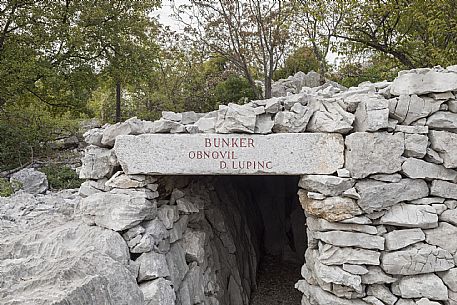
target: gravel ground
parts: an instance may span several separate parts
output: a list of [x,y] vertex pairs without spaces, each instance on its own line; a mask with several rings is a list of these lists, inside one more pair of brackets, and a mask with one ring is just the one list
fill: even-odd
[[301,278],[300,273],[301,265],[294,263],[282,261],[280,258],[266,256],[268,257],[264,257],[259,269],[258,276],[258,290],[252,295],[251,305],[300,305],[302,296],[300,292],[294,288],[295,283]]

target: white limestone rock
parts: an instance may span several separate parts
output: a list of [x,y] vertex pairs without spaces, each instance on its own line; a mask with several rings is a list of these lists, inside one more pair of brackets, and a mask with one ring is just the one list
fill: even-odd
[[436,197],[427,197],[423,198],[414,200],[411,200],[410,203],[420,205],[427,205],[440,204],[444,203],[445,199],[444,198]]
[[145,132],[144,122],[135,117],[123,122],[117,123],[108,127],[103,131],[103,135],[100,143],[104,146],[111,147],[114,145],[116,137],[120,135],[139,134]]
[[373,284],[375,285],[370,285],[367,289],[367,295],[371,295],[382,301],[384,303],[390,305],[394,305],[398,299],[385,285],[381,284]]
[[149,133],[185,133],[186,131],[186,127],[182,124],[178,122],[170,120],[163,119],[159,119],[159,120],[153,122],[153,123],[149,131]]
[[217,118],[215,117],[203,117],[199,119],[198,119],[196,123],[195,124],[197,131],[201,133],[215,133],[215,129]]
[[105,177],[109,177],[113,174],[114,168],[118,165],[115,154],[112,150],[91,145],[85,149],[84,157],[82,159],[82,166],[79,173],[79,178],[84,179],[100,179]]
[[359,275],[363,275],[368,273],[369,272],[367,268],[362,265],[344,264],[343,265],[342,269],[353,274]]
[[205,255],[206,234],[205,232],[192,229],[188,228],[185,232],[183,236],[183,246],[185,251],[186,261],[190,263],[195,261],[200,265],[204,263]]
[[453,181],[457,179],[457,171],[450,169],[444,167],[444,166],[427,162],[420,159],[412,158],[408,158],[403,162],[402,167],[402,171],[407,177],[417,179],[437,179],[444,180]]
[[406,134],[428,134],[429,130],[428,126],[416,126],[400,125],[396,125],[395,127],[395,131],[398,132],[402,132]]
[[437,275],[433,274],[423,274],[421,275],[409,276],[401,278],[398,283],[398,287],[400,294],[402,298],[421,298],[423,297],[434,300],[440,300],[444,301],[448,299],[448,290],[441,279]]
[[205,294],[204,296],[205,289],[203,279],[203,271],[195,262],[190,265],[190,269],[183,280],[179,289],[177,297],[179,304],[184,305],[205,304]]
[[139,286],[144,296],[144,305],[158,305],[156,304],[165,305],[175,305],[176,296],[174,291],[171,286],[171,282],[162,278],[158,278],[158,279],[142,283]]
[[389,116],[389,104],[387,100],[381,97],[377,96],[370,96],[360,102],[355,113],[354,130],[358,132],[366,132],[364,131],[373,132],[387,128],[389,124],[388,122]]
[[303,175],[298,183],[300,187],[310,191],[317,192],[321,193],[327,196],[336,196],[341,195],[345,191],[353,187],[355,180],[348,178],[342,178],[334,176],[322,175]]
[[368,273],[362,275],[362,283],[367,285],[380,284],[389,284],[393,283],[397,281],[397,278],[387,275],[380,267],[376,266],[368,266]]
[[335,284],[344,286],[350,288],[356,292],[361,293],[363,288],[361,282],[361,277],[350,273],[345,271],[341,268],[337,266],[328,266],[316,261],[314,265],[314,274],[318,282],[322,282],[325,284]]
[[457,100],[453,99],[454,100],[449,100],[448,103],[449,111],[455,113],[457,113]]
[[324,219],[318,218],[312,216],[308,216],[306,220],[307,222],[307,226],[310,230],[315,231],[319,231],[323,232],[328,231],[342,231],[357,232],[370,234],[375,235],[377,234],[377,230],[375,226],[366,225],[362,224],[350,224],[335,222],[330,222]]
[[179,287],[181,283],[189,269],[185,259],[185,252],[180,243],[173,243],[170,248],[170,251],[166,255],[166,260],[170,274],[171,282],[173,283],[173,287]]
[[320,287],[308,284],[305,280],[300,280],[296,283],[295,288],[301,291],[304,295],[304,299],[306,300],[304,304],[323,305],[367,305],[369,304],[361,300],[355,299],[349,300],[344,298],[340,298],[329,292],[327,292],[320,288]]
[[96,224],[116,231],[122,231],[134,227],[144,220],[153,219],[157,212],[157,206],[155,201],[148,200],[147,191],[140,191],[128,190],[121,192],[114,190],[106,193],[97,193],[85,198],[81,200],[80,209],[82,213]]
[[438,216],[435,209],[432,206],[424,205],[399,204],[393,206],[381,217],[380,222],[381,224],[398,226],[400,227],[421,228],[425,229],[434,228],[438,226]]
[[249,107],[232,103],[230,103],[226,106],[221,104],[217,113],[217,119],[215,128],[217,133],[254,133],[256,121],[256,115],[253,109]]
[[147,253],[143,253],[136,261],[139,265],[138,282],[141,282],[154,279],[168,277],[170,276],[170,273],[165,256],[165,255],[153,252],[149,252]]
[[157,215],[159,220],[163,223],[166,229],[171,229],[176,221],[178,221],[179,217],[179,211],[177,206],[164,205],[160,207],[159,206]]
[[427,120],[427,125],[431,129],[440,130],[444,130],[448,131],[457,132],[457,113],[448,112],[444,111],[439,111],[430,116]]
[[372,179],[380,181],[387,182],[397,183],[401,181],[402,177],[400,174],[394,173],[396,174],[380,174],[370,175],[369,178]]
[[392,134],[386,133],[363,133],[357,132],[347,136],[345,142],[346,147],[345,158],[345,167],[351,172],[351,176],[355,178],[364,178],[372,174],[383,173],[389,174],[397,172],[401,169],[402,157],[405,147],[403,133]]
[[147,186],[148,182],[144,176],[142,177],[145,179],[134,179],[137,177],[128,176],[130,175],[126,175],[122,172],[120,171],[116,173],[104,184],[108,187],[111,188],[129,189],[127,188],[142,188]]
[[430,98],[422,98],[415,95],[402,95],[397,99],[393,99],[389,100],[390,117],[397,120],[399,124],[405,125],[409,125],[416,121],[427,117],[431,114],[438,111],[443,101],[436,101]]
[[452,199],[457,199],[457,184],[445,181],[438,180],[434,180],[432,183],[430,190],[430,194],[435,196],[447,198]]
[[439,275],[440,277],[448,288],[453,291],[456,292],[457,292],[457,268],[453,268],[445,272],[440,273]]
[[426,135],[414,134],[405,134],[405,150],[404,155],[407,157],[422,158],[426,155],[428,143],[428,138]]
[[11,176],[10,181],[16,189],[16,185],[20,189],[27,193],[32,194],[40,194],[45,193],[48,189],[48,180],[46,174],[32,168],[24,168],[15,173]]
[[430,137],[431,147],[434,151],[438,152],[439,156],[442,158],[443,164],[446,168],[457,168],[457,154],[455,153],[457,150],[457,134],[445,131],[439,131],[432,130],[430,133]]
[[457,226],[457,209],[455,208],[453,209],[449,209],[445,211],[439,216],[439,220],[442,221],[447,222],[453,225]]
[[416,301],[415,305],[442,305],[438,302],[428,300],[430,299],[425,298],[421,298],[420,300]]
[[415,94],[419,95],[436,92],[439,93],[457,90],[457,73],[449,70],[421,69],[416,70],[404,71],[394,80],[391,86],[391,93],[394,95],[409,94],[407,95]]
[[353,199],[345,197],[328,197],[323,200],[317,200],[309,198],[304,190],[299,190],[299,199],[302,206],[306,213],[310,215],[325,219],[332,222],[352,218],[355,216],[362,214],[362,210],[358,207],[357,203]]
[[196,113],[193,111],[189,111],[181,113],[182,118],[181,119],[181,124],[187,125],[196,123],[196,122],[204,115],[200,113]]
[[373,249],[384,250],[384,244],[385,240],[383,237],[371,235],[363,233],[358,233],[339,231],[332,231],[328,232],[314,232],[314,238],[318,239],[328,244],[341,247],[356,247],[366,249]]
[[381,266],[386,273],[396,275],[414,275],[449,270],[455,266],[452,255],[447,251],[438,247],[421,243],[417,243],[402,250],[384,253],[381,259]]
[[324,101],[314,101],[308,105],[315,111],[308,124],[307,131],[315,132],[319,132],[338,133],[345,134],[349,132],[353,129],[352,125],[356,117],[353,114],[346,111],[337,103],[328,102]]
[[452,254],[455,254],[457,251],[457,238],[456,240],[457,232],[457,227],[445,222],[440,222],[437,228],[432,229],[424,231],[426,236],[426,241],[428,244],[437,246],[448,251]]
[[95,128],[87,131],[83,134],[84,140],[88,145],[103,146],[101,142],[102,141],[103,133],[103,129],[99,128]]
[[351,248],[349,247],[338,247],[327,244],[323,244],[319,246],[319,254],[318,258],[321,263],[328,265],[341,265],[345,264],[362,265],[380,265],[380,252],[372,250]]
[[263,114],[258,116],[257,117],[255,126],[255,130],[254,130],[256,134],[267,134],[272,133],[272,129],[274,125],[274,121],[271,116],[270,114]]
[[278,112],[275,117],[274,122],[273,131],[276,133],[297,133],[304,132],[313,113],[313,112],[309,107],[301,105],[300,103],[295,103],[291,110],[293,111],[286,111]]
[[373,296],[366,296],[368,297],[364,297],[362,300],[372,305],[385,305],[384,303],[375,297]]
[[403,179],[397,183],[389,183],[373,180],[363,180],[355,184],[355,187],[362,198],[356,203],[367,213],[371,213],[375,211],[380,211],[403,201],[409,201],[422,198],[429,195],[429,191],[427,183],[425,181],[417,179]]
[[418,228],[413,228],[415,229],[395,230],[390,232],[384,235],[386,242],[386,250],[390,251],[404,248],[408,246],[425,240],[425,235],[422,230]]
[[181,239],[182,239],[183,235],[187,228],[189,217],[188,215],[183,215],[173,226],[173,227],[170,231],[170,243],[173,243]]
[[183,116],[182,113],[176,113],[172,111],[162,111],[162,119],[171,121],[180,122],[181,122]]

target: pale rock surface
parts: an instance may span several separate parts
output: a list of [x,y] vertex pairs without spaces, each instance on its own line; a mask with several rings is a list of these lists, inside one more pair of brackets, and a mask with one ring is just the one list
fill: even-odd
[[406,134],[428,134],[429,130],[428,126],[416,126],[400,125],[396,125],[395,127],[395,131],[398,132],[402,132]]
[[330,231],[342,231],[357,232],[370,234],[375,235],[377,234],[377,230],[375,226],[366,225],[362,224],[348,224],[336,222],[330,222],[324,219],[318,218],[312,216],[308,216],[306,220],[307,220],[307,227],[313,231],[323,231],[321,232]]
[[455,254],[457,251],[457,227],[445,222],[440,222],[438,227],[433,229],[427,230],[424,231],[426,236],[426,241],[428,244],[437,246],[448,251],[452,254]]
[[147,192],[128,190],[124,192],[119,192],[113,191],[105,193],[97,193],[85,198],[81,202],[80,209],[82,213],[96,224],[116,231],[120,231],[131,228],[143,221],[154,218],[157,212],[157,206],[155,201],[152,201],[147,198]]
[[437,275],[433,274],[424,274],[422,275],[408,276],[400,279],[398,283],[398,287],[400,294],[402,298],[420,298],[424,297],[433,300],[448,300],[448,290],[442,281]]
[[129,119],[124,122],[117,123],[113,125],[108,126],[103,132],[101,143],[104,146],[111,147],[114,145],[116,137],[120,135],[139,134],[145,132],[144,127],[144,122],[135,117],[130,119]]
[[434,180],[432,183],[430,190],[430,194],[436,196],[452,199],[457,199],[457,184],[445,181],[438,180]]
[[196,123],[204,114],[198,113],[193,112],[195,111],[186,111],[188,112],[184,112],[180,115],[182,116],[181,121],[182,124],[187,125]]
[[325,264],[330,265],[341,265],[345,264],[366,265],[380,265],[380,253],[377,251],[362,249],[358,249],[347,247],[338,247],[326,244],[319,247],[319,261]]
[[387,275],[380,267],[376,266],[368,266],[368,273],[363,275],[362,276],[362,283],[365,284],[369,285],[378,284],[388,284],[393,283],[397,281],[397,278]]
[[214,133],[217,119],[216,117],[203,117],[199,119],[195,124],[197,131],[201,133]]
[[181,122],[183,117],[182,113],[176,113],[172,111],[162,111],[162,118],[165,120],[173,121],[177,122]]
[[421,228],[425,229],[434,228],[438,226],[438,216],[435,209],[432,206],[424,205],[399,204],[391,207],[384,216],[381,217],[380,222],[381,224],[398,226],[403,227],[417,228]]
[[448,112],[444,111],[439,111],[430,116],[427,120],[427,125],[431,129],[441,130],[445,130],[455,132],[457,132],[457,113]]
[[329,292],[327,292],[317,286],[311,285],[303,280],[299,280],[295,286],[299,290],[303,293],[306,300],[304,304],[319,305],[367,305],[369,304],[361,300],[349,300],[344,298],[340,298]]
[[439,216],[439,220],[445,222],[447,222],[453,225],[457,226],[457,209],[455,208],[453,209],[449,209],[445,211]]
[[189,269],[185,259],[185,252],[182,246],[178,243],[173,243],[170,248],[170,251],[166,255],[166,260],[168,267],[169,272],[170,270],[170,277],[174,287],[179,287],[181,283]]
[[319,200],[311,199],[307,196],[307,192],[299,189],[299,196],[300,202],[303,208],[307,214],[318,217],[323,218],[329,221],[337,221],[351,218],[358,215],[362,214],[361,210],[353,199],[345,197],[328,197],[323,200]]
[[92,145],[99,146],[99,147],[103,146],[101,142],[103,135],[103,129],[99,128],[95,128],[87,131],[83,134],[84,140],[87,144]]
[[255,130],[254,130],[256,134],[267,134],[272,133],[272,129],[274,125],[274,121],[271,116],[270,114],[264,114],[257,116],[257,118],[255,126]]
[[416,94],[418,95],[436,92],[438,93],[457,90],[457,73],[450,71],[440,71],[432,69],[419,69],[417,70],[405,71],[394,80],[391,86],[391,93],[394,95],[409,94],[407,95]]
[[437,179],[444,180],[453,181],[457,179],[457,171],[450,169],[444,167],[444,166],[427,162],[420,159],[412,158],[408,158],[402,165],[402,171],[407,177],[417,179]]
[[317,192],[321,193],[327,196],[336,196],[341,195],[345,191],[353,187],[355,180],[348,178],[342,178],[333,176],[323,175],[303,175],[298,183],[300,187],[310,191]]
[[396,173],[394,174],[380,174],[370,175],[369,178],[372,179],[384,182],[388,182],[397,183],[401,181],[402,180],[402,176],[400,174]]
[[362,265],[344,264],[343,265],[342,269],[353,274],[359,275],[363,275],[368,273],[369,272],[367,268]]
[[414,200],[411,200],[410,203],[414,204],[423,205],[427,205],[440,204],[444,203],[445,199],[444,198],[436,197],[427,197],[423,198]]
[[362,300],[370,304],[375,305],[385,305],[384,303],[375,297],[373,296],[366,296],[368,297],[364,297]]
[[276,114],[274,121],[273,131],[277,133],[297,133],[304,132],[313,113],[313,112],[309,107],[301,105],[300,103],[295,103],[291,110],[292,111],[283,111]]
[[158,278],[158,279],[142,283],[139,286],[144,296],[144,305],[175,305],[176,296],[174,291],[171,286],[171,282],[162,278]]
[[354,130],[358,132],[366,132],[364,131],[374,132],[388,127],[389,109],[389,104],[386,99],[373,96],[365,99],[360,102],[355,113]]
[[107,187],[112,188],[119,188],[123,189],[134,188],[142,188],[146,186],[147,184],[146,177],[143,176],[144,180],[142,179],[135,179],[135,177],[133,177],[126,175],[119,171],[119,172],[115,173],[105,184]]
[[355,186],[361,198],[357,203],[365,212],[370,213],[385,209],[398,203],[404,201],[409,201],[422,198],[428,196],[429,190],[427,183],[425,181],[417,179],[403,179],[397,183],[389,183],[373,180],[363,180],[355,184]]
[[414,122],[427,117],[432,113],[436,112],[440,109],[440,105],[444,102],[442,101],[436,101],[430,98],[422,98],[415,95],[400,95],[399,99],[393,99],[389,100],[390,117],[397,120],[399,124],[408,125],[412,124]]
[[32,168],[25,168],[13,174],[10,179],[10,182],[13,183],[13,187],[15,187],[14,183],[17,182],[20,189],[27,193],[34,194],[40,194],[45,193],[48,189],[48,180],[46,174],[43,173]]
[[321,263],[317,261],[314,265],[314,273],[318,282],[322,282],[326,284],[335,284],[345,286],[350,288],[359,293],[363,292],[362,291],[361,277],[350,273],[345,271],[341,268],[336,266],[328,266]]
[[345,134],[353,129],[352,125],[355,119],[354,115],[344,110],[339,104],[330,102],[322,101],[315,101],[308,106],[315,111],[308,124],[307,131],[313,132],[317,132],[340,133]]
[[384,236],[386,240],[386,250],[396,250],[401,249],[408,246],[425,240],[425,235],[422,230],[418,228],[413,228],[415,229],[395,230],[390,232],[385,235]]
[[383,173],[395,173],[401,169],[402,156],[405,146],[403,133],[398,133],[393,135],[386,133],[363,133],[357,132],[347,136],[345,142],[346,146],[345,159],[346,157],[345,167],[351,172],[351,176],[355,178],[364,178],[372,174]]
[[390,305],[394,305],[398,299],[385,285],[381,284],[376,284],[369,286],[367,289],[367,294],[375,297],[380,300],[386,304]]
[[416,302],[416,305],[442,305],[438,302],[428,300],[430,299],[425,298],[422,298]]
[[430,133],[430,138],[431,146],[434,151],[438,152],[443,161],[443,165],[447,168],[457,168],[457,153],[455,153],[457,150],[457,134],[445,131],[439,131],[431,130]]
[[118,164],[115,155],[112,150],[98,147],[91,145],[86,148],[84,156],[82,159],[82,166],[79,175],[80,179],[100,179],[106,177],[112,176],[115,166]]
[[150,128],[149,132],[152,133],[183,133],[186,131],[186,127],[182,124],[178,122],[170,120],[163,119],[159,119],[159,120],[153,122]]
[[256,115],[253,109],[249,107],[232,103],[230,103],[226,106],[221,104],[217,113],[217,119],[215,128],[217,133],[236,133],[240,132],[249,133],[254,133],[256,121]]
[[384,243],[385,241],[383,237],[371,235],[363,233],[358,233],[339,231],[333,231],[329,232],[315,232],[314,237],[328,244],[341,247],[356,247],[366,249],[373,249],[384,250]]
[[185,232],[183,236],[183,246],[185,251],[186,261],[191,262],[195,261],[201,265],[205,258],[205,251],[206,237],[206,233],[202,231],[194,230],[189,228]]
[[384,253],[381,259],[381,266],[385,272],[395,275],[411,275],[428,273],[448,270],[454,267],[454,261],[452,255],[447,251],[438,247],[421,243],[418,243],[402,250]]
[[405,134],[405,150],[404,155],[407,157],[419,158],[423,158],[426,155],[428,143],[428,138],[426,135],[416,134]]
[[157,253],[151,252],[144,253],[135,261],[139,264],[139,268],[138,281],[141,282],[151,280],[163,277],[169,277],[170,273],[165,256],[165,255]]

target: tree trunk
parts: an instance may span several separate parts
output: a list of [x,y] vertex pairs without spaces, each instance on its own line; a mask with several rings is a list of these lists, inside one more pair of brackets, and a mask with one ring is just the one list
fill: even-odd
[[120,80],[117,80],[116,83],[116,116],[115,118],[116,122],[120,122],[121,120],[121,84]]
[[272,78],[270,76],[266,76],[264,82],[265,90],[265,94],[264,98],[267,99],[271,98],[272,96]]

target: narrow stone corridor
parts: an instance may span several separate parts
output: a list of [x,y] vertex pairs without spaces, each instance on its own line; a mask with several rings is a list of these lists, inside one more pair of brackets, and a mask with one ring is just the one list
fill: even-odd
[[301,293],[294,288],[295,283],[301,278],[300,273],[301,266],[298,262],[286,261],[282,260],[281,257],[271,256],[265,256],[263,258],[258,271],[257,280],[257,289],[253,294],[251,300],[251,305],[301,305]]

